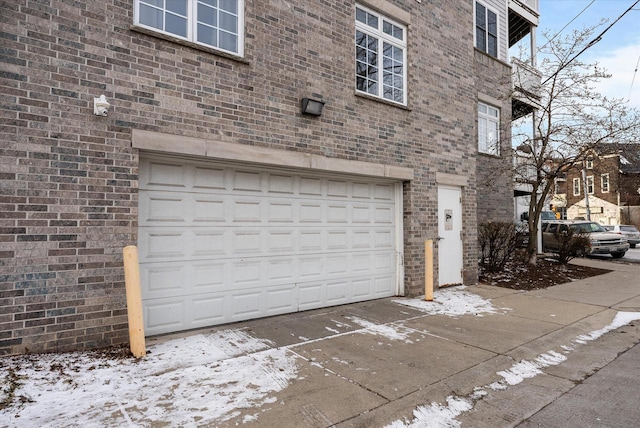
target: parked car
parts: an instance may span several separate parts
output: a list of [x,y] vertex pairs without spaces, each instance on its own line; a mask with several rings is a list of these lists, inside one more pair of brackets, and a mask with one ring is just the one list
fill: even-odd
[[640,232],[635,226],[631,225],[606,225],[602,227],[607,230],[617,234],[621,234],[625,236],[631,248],[635,248],[640,242]]
[[543,251],[557,252],[560,248],[560,243],[558,239],[558,235],[563,233],[568,234],[570,229],[575,234],[585,234],[588,238],[589,242],[589,246],[576,255],[601,254],[609,254],[614,258],[622,258],[629,248],[629,244],[623,235],[606,231],[599,223],[590,221],[550,221],[545,224],[542,231]]

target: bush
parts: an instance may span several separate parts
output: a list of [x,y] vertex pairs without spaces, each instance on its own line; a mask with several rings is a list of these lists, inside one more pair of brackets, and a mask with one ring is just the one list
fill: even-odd
[[504,269],[506,264],[514,254],[519,242],[516,227],[513,223],[507,222],[487,222],[479,224],[478,229],[478,238],[481,256],[480,261],[481,267],[487,272],[493,273]]
[[559,230],[554,233],[554,235],[558,243],[557,257],[560,264],[566,265],[571,260],[576,257],[581,257],[585,256],[590,245],[590,241],[587,234],[581,233],[576,231],[572,228],[568,228],[561,231]]

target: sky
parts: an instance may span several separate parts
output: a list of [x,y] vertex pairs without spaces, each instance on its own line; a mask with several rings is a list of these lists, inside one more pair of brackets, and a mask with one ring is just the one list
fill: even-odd
[[[579,58],[588,63],[598,62],[613,76],[598,85],[599,92],[610,97],[628,99],[630,105],[640,110],[640,70],[636,72],[640,58],[640,2],[603,35],[602,40],[583,53]],[[560,35],[570,35],[573,30],[579,30],[598,23],[604,18],[608,21],[595,31],[594,37],[603,31],[630,7],[634,4],[636,0],[566,0],[540,0],[540,18],[537,34],[537,45],[542,46],[548,40],[544,35],[547,31],[554,35],[562,30]],[[568,24],[567,29],[561,30]],[[580,14],[588,6],[586,10]]]
[[[151,345],[147,357],[139,360],[92,356],[88,353],[48,354],[5,357],[0,374],[0,403],[6,404],[0,411],[0,426],[12,427],[33,426],[64,427],[134,427],[165,423],[171,426],[214,425],[245,414],[243,422],[260,421],[260,414],[278,401],[278,393],[296,382],[304,382],[305,376],[300,373],[301,357],[295,348],[312,343],[320,351],[325,340],[346,335],[373,335],[391,346],[399,342],[411,343],[421,340],[425,333],[404,326],[403,322],[379,323],[355,317],[346,317],[353,325],[351,329],[345,328],[344,320],[330,322],[325,327],[330,335],[317,339],[301,339],[301,343],[278,347],[268,340],[253,336],[244,329],[230,329],[191,335]],[[544,373],[544,369],[565,362],[577,348],[609,332],[640,319],[640,312],[618,312],[613,321],[603,328],[576,337],[556,349],[551,349],[529,360],[520,360],[496,373],[497,381],[484,385],[478,385],[471,396],[448,396],[445,403],[425,403],[415,408],[412,420],[396,420],[388,428],[436,426],[460,427],[456,417],[471,411],[479,400],[495,391],[503,391],[526,380]],[[487,315],[499,316],[509,312],[510,308],[495,308],[491,302],[471,292],[464,285],[435,291],[433,303],[420,299],[400,299],[393,302],[419,310],[428,315],[460,316],[469,315],[480,317]],[[312,364],[324,369],[320,362],[314,360]]]

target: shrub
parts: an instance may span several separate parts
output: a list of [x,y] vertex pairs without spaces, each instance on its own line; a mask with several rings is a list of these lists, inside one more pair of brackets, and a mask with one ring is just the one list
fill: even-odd
[[479,224],[478,229],[478,238],[481,256],[480,261],[481,267],[487,272],[496,272],[502,270],[506,264],[514,254],[519,242],[515,224],[508,222],[488,222]]
[[576,257],[583,257],[587,252],[590,245],[590,241],[587,234],[581,233],[571,228],[563,228],[562,232],[559,230],[554,233],[554,235],[558,243],[557,257],[560,264],[566,265],[571,260]]

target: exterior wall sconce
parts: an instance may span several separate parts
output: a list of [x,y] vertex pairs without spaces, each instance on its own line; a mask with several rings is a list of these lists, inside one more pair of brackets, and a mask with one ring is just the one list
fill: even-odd
[[106,95],[102,95],[98,98],[94,98],[94,114],[100,116],[107,116],[110,105],[107,100],[105,96]]
[[312,115],[315,116],[320,116],[322,113],[323,107],[325,103],[321,101],[308,98],[301,98],[301,110],[302,114]]

